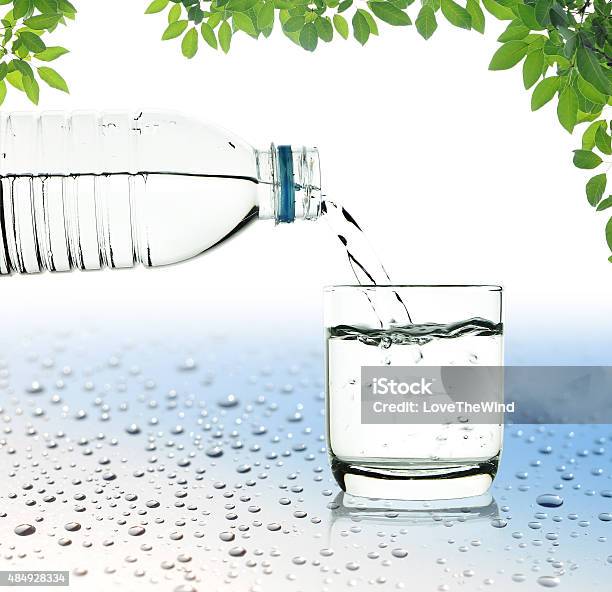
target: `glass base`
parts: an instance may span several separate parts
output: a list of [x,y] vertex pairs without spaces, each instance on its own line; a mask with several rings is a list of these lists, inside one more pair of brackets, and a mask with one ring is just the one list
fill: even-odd
[[427,463],[410,462],[406,463],[384,463],[379,464],[347,461],[332,456],[331,461],[332,473],[343,491],[354,496],[370,498],[406,500],[438,500],[464,498],[482,495],[490,488],[498,468],[499,456],[480,462],[445,463],[447,462]]

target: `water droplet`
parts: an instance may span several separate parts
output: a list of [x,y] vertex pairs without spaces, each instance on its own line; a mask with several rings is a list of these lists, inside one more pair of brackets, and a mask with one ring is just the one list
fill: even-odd
[[217,458],[222,456],[223,454],[223,449],[219,446],[213,446],[208,448],[205,452],[206,455],[212,458]]
[[20,536],[28,536],[33,534],[36,532],[36,528],[32,525],[28,524],[23,524],[16,526],[14,530],[15,534],[16,534]]
[[549,508],[556,508],[561,506],[564,501],[562,497],[558,495],[554,494],[542,494],[537,497],[536,501],[538,505]]
[[235,394],[229,394],[222,398],[217,401],[217,405],[222,408],[230,408],[235,407],[239,404],[239,400]]
[[146,532],[144,527],[140,526],[136,525],[138,526],[133,526],[128,529],[128,534],[132,536],[140,536],[144,534]]
[[555,576],[549,576],[545,575],[541,576],[537,579],[537,583],[542,586],[548,588],[552,588],[558,586],[560,583],[560,579]]

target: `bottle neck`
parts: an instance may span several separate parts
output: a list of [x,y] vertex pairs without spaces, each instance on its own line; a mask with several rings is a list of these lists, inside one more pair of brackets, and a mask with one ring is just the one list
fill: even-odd
[[259,218],[264,219],[274,219],[276,223],[291,223],[298,219],[309,220],[316,220],[321,212],[321,186],[318,149],[285,145],[276,147],[273,143],[268,151],[256,151],[258,171],[258,179],[260,183],[259,204]]

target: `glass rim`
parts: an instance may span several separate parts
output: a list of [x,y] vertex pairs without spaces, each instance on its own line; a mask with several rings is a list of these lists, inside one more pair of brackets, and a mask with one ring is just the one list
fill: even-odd
[[344,288],[349,289],[365,289],[369,290],[386,289],[421,288],[431,288],[460,289],[473,288],[480,289],[492,292],[503,292],[503,287],[499,285],[489,284],[381,284],[371,285],[349,284],[338,284],[336,285],[328,285],[324,286],[324,291],[326,292]]

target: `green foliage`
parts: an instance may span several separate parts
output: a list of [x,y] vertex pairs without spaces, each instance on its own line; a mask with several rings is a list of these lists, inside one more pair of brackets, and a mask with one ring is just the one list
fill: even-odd
[[40,81],[55,89],[65,92],[69,92],[67,84],[61,75],[53,68],[38,64],[56,60],[69,51],[61,46],[47,46],[45,40],[47,35],[55,31],[59,25],[66,25],[68,20],[75,19],[76,9],[68,0],[0,0],[0,6],[4,6],[8,10],[1,19],[0,36],[0,105],[4,102],[8,88],[6,82],[19,91],[24,93],[31,102],[38,105],[40,94]]

